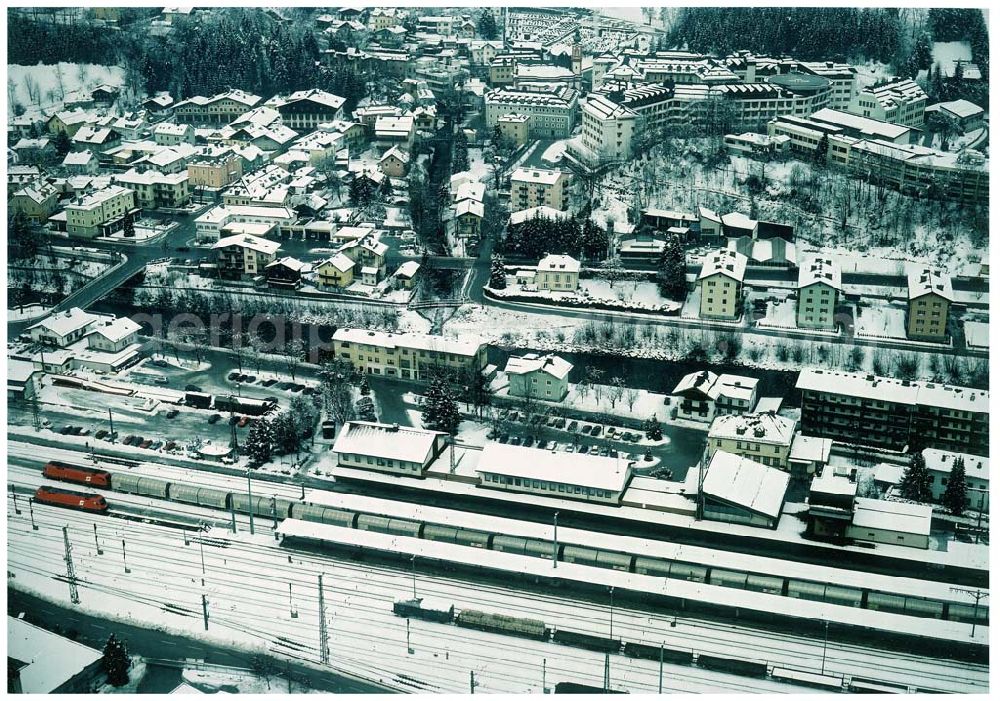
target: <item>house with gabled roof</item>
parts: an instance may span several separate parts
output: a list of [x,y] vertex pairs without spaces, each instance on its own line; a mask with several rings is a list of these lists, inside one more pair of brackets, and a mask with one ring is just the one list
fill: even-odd
[[405,177],[410,161],[410,154],[397,146],[393,146],[387,151],[383,155],[379,161],[379,168],[388,176],[392,178],[400,178]]
[[568,255],[561,255],[549,254],[540,260],[537,268],[535,280],[538,289],[543,290],[575,292],[579,286],[580,262]]
[[538,399],[549,401],[562,401],[568,393],[568,377],[573,368],[572,364],[558,356],[550,354],[544,355],[530,353],[523,356],[510,356],[504,370],[510,383],[508,392],[510,396]]
[[448,443],[448,433],[417,428],[401,427],[397,424],[385,424],[372,422],[348,421],[341,430],[332,448],[336,452],[338,466],[422,477],[431,462],[444,451]]

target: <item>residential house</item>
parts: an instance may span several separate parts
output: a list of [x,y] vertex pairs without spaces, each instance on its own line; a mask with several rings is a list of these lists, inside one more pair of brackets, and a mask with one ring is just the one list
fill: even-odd
[[404,150],[408,151],[412,148],[415,131],[415,122],[412,115],[395,117],[383,116],[376,119],[374,125],[374,138],[377,144],[385,147],[398,146]]
[[142,326],[128,317],[119,318],[104,318],[91,325],[87,334],[88,347],[97,350],[109,353],[118,353],[138,342],[138,334]]
[[536,271],[535,279],[538,290],[575,292],[579,286],[580,262],[567,255],[561,255],[549,254],[539,261]]
[[166,92],[160,92],[142,102],[142,108],[151,114],[168,115],[173,112],[174,99]]
[[702,503],[701,515],[708,520],[771,528],[777,528],[791,477],[786,472],[762,464],[754,458],[718,449],[712,456],[701,481],[700,492]]
[[397,146],[394,146],[385,152],[379,162],[379,166],[383,173],[392,178],[401,178],[405,177],[409,166],[410,156],[408,152],[401,149]]
[[184,172],[168,174],[162,174],[154,170],[139,171],[134,168],[124,173],[113,175],[114,181],[122,184],[134,191],[138,200],[139,206],[149,209],[174,209],[182,207],[189,203],[191,198],[188,173]]
[[967,100],[960,99],[951,101],[938,103],[925,108],[925,121],[933,114],[938,113],[953,120],[964,133],[983,127],[985,114],[983,108]]
[[741,317],[743,304],[742,288],[747,262],[747,256],[730,249],[719,249],[707,255],[697,281],[701,293],[699,314],[702,318],[737,319]]
[[317,264],[316,269],[316,278],[317,286],[322,289],[345,288],[351,285],[354,280],[354,271],[356,267],[354,260],[342,253],[337,253]]
[[[931,491],[933,500],[938,503],[942,503],[955,461],[961,459],[964,465],[966,480],[966,508],[976,510],[983,507],[984,513],[988,512],[989,502],[989,458],[984,456],[927,448],[921,452],[931,477]],[[899,484],[907,468],[904,464],[882,463],[876,466],[874,476],[876,487],[893,487]]]
[[266,236],[276,229],[283,230],[290,228],[298,218],[293,209],[277,206],[229,206],[223,205],[212,208],[195,219],[196,232],[199,240],[206,241],[216,240],[238,234],[248,234],[258,237]]
[[202,187],[219,190],[235,182],[241,178],[244,172],[243,161],[239,156],[236,151],[229,147],[222,147],[215,149],[211,149],[202,154],[198,159],[188,163],[187,170],[190,188]]
[[348,360],[358,372],[399,377],[405,379],[426,380],[442,370],[460,373],[483,372],[487,366],[486,345],[480,341],[451,339],[440,336],[410,333],[397,334],[361,329],[339,328],[334,334],[332,340],[337,357]]
[[509,383],[509,395],[513,397],[523,397],[558,402],[562,401],[568,394],[568,377],[573,367],[571,363],[555,355],[540,355],[531,353],[523,356],[510,356],[505,369]]
[[779,468],[786,471],[790,469],[788,460],[795,432],[796,421],[771,412],[717,416],[710,426],[706,451],[709,459],[719,450],[747,457],[765,465]]
[[70,235],[91,238],[110,235],[127,228],[139,217],[141,210],[137,202],[136,194],[133,190],[116,185],[112,185],[86,195],[78,197],[65,207],[66,221],[66,230]]
[[71,143],[73,150],[91,150],[100,153],[106,153],[121,145],[121,137],[119,133],[110,129],[84,125],[71,137]]
[[298,289],[301,285],[303,272],[308,269],[308,265],[292,257],[287,256],[267,264],[264,269],[264,274],[269,287],[284,289]]
[[501,116],[511,114],[526,114],[530,117],[529,126],[529,134],[531,138],[567,138],[571,135],[577,114],[578,92],[568,84],[536,84],[517,88],[499,88],[487,91],[484,96],[485,121],[488,128],[493,129]]
[[511,208],[514,212],[539,206],[546,206],[559,210],[568,210],[570,203],[570,174],[562,170],[518,167],[510,177],[511,199]]
[[199,124],[227,124],[233,121],[258,104],[262,98],[239,90],[231,90],[211,97],[197,96],[179,102],[174,105],[174,114],[177,121],[186,123]]
[[94,102],[100,104],[109,106],[117,100],[120,92],[120,87],[105,84],[98,86],[91,91],[91,96]]
[[9,404],[13,401],[32,400],[38,393],[38,371],[30,360],[8,357],[7,362],[7,399]]
[[276,253],[280,247],[280,243],[246,234],[240,234],[224,238],[219,240],[212,248],[215,253],[220,276],[225,278],[238,279],[256,276],[262,274],[267,266],[276,259]]
[[380,241],[380,232],[372,232],[358,239],[344,243],[337,252],[342,253],[361,266],[373,269],[377,280],[385,276],[385,257],[389,247]]
[[59,194],[54,186],[41,179],[22,188],[16,189],[8,201],[10,211],[21,214],[29,221],[36,224],[44,224],[47,220],[58,208]]
[[918,266],[911,269],[908,278],[907,337],[916,340],[944,342],[949,338],[947,327],[950,306],[955,300],[950,276],[940,271]]
[[802,263],[799,270],[796,309],[796,323],[799,327],[823,329],[836,329],[836,322],[835,314],[839,295],[842,291],[840,266],[829,257],[813,256]]
[[481,231],[481,225],[485,212],[483,203],[474,199],[464,199],[454,205],[456,224],[456,234],[462,239],[475,241],[479,239]]
[[408,261],[400,265],[395,274],[396,284],[397,288],[408,289],[413,289],[416,282],[416,277],[420,268],[420,264],[415,261]]
[[195,144],[195,128],[189,123],[181,123],[177,124],[170,122],[164,122],[157,125],[153,130],[153,136],[155,143],[160,145],[171,146],[177,145],[182,143]]
[[74,110],[70,111],[61,111],[51,116],[46,124],[46,129],[50,135],[54,136],[60,133],[66,133],[70,138],[74,135],[78,129],[87,124],[91,124],[97,121],[97,117],[94,113],[84,110]]
[[925,91],[913,80],[896,77],[862,88],[856,93],[847,110],[852,113],[895,124],[917,128],[922,128],[924,124],[924,115],[928,97]]
[[82,151],[71,151],[67,153],[61,164],[68,175],[95,175],[98,171],[99,165],[99,161],[96,155],[90,150],[84,150]]
[[529,127],[530,117],[526,114],[511,113],[499,116],[497,120],[497,132],[501,141],[505,142],[514,148],[519,148],[525,145],[529,138]]
[[680,400],[677,417],[702,422],[711,423],[717,415],[742,414],[749,413],[756,404],[758,379],[730,374],[719,375],[707,370],[686,374],[673,390],[672,395]]
[[928,549],[932,514],[932,507],[925,505],[856,497],[851,525],[846,528],[846,537],[854,540],[924,549]]
[[56,149],[51,139],[47,137],[40,138],[23,138],[19,140],[10,148],[16,156],[16,164],[44,164],[54,162],[57,158]]

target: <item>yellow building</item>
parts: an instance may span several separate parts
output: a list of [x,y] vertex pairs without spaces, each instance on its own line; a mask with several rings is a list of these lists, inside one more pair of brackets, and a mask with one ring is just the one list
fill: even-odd
[[529,136],[529,125],[530,119],[529,115],[513,113],[498,117],[497,124],[500,138],[508,144],[515,148],[520,147],[527,143]]
[[517,168],[511,176],[511,211],[514,212],[539,206],[546,206],[559,210],[566,211],[569,207],[569,174],[560,170]]
[[175,105],[174,112],[176,121],[184,123],[228,124],[256,106],[263,98],[238,90],[233,90],[210,97],[194,96]]
[[539,290],[564,291],[572,292],[578,290],[579,282],[580,262],[567,255],[549,255],[540,260],[536,270],[535,282]]
[[203,187],[218,189],[225,187],[240,179],[243,174],[243,162],[235,152],[229,151],[225,155],[217,158],[196,161],[188,164],[187,171],[190,187]]
[[764,465],[789,471],[789,456],[795,433],[796,422],[773,412],[751,414],[733,414],[715,417],[709,430],[707,445],[707,457],[710,461],[716,452],[721,451],[746,457]]
[[945,342],[948,338],[947,324],[950,305],[954,300],[951,278],[939,271],[924,267],[912,270],[908,277],[908,285],[907,336],[912,339]]
[[128,188],[113,185],[77,199],[65,208],[68,234],[72,235],[92,238],[113,233],[123,229],[127,218],[136,219],[140,211],[137,205],[135,193]]
[[700,300],[699,315],[703,318],[736,319],[740,317],[742,310],[742,287],[747,261],[746,256],[731,249],[719,249],[707,255],[697,283],[700,289]]
[[321,289],[338,288],[344,288],[350,286],[354,280],[354,272],[356,265],[354,261],[343,253],[337,253],[319,264],[316,269],[316,282]]
[[487,364],[486,345],[479,341],[467,341],[422,334],[397,334],[361,329],[340,328],[333,335],[334,348],[338,357],[350,361],[359,372],[426,381],[435,371],[462,373],[485,370]]
[[58,191],[50,184],[39,181],[15,192],[9,202],[9,207],[13,212],[22,214],[30,221],[36,223],[43,223],[56,211],[58,203]]
[[186,172],[168,174],[164,174],[151,170],[143,172],[132,169],[124,173],[113,176],[115,181],[126,186],[135,192],[140,206],[144,208],[175,208],[182,207],[190,201],[189,179]]

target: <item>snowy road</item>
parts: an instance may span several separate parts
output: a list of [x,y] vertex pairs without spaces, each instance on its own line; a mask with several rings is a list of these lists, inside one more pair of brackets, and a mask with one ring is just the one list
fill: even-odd
[[[419,595],[450,599],[455,605],[536,618],[562,629],[607,634],[610,624],[610,607],[557,596],[518,592],[500,586],[466,583],[409,571],[281,550],[268,534],[232,534],[219,528],[185,547],[176,530],[35,505],[36,532],[32,532],[26,509],[18,516],[10,507],[8,556],[13,586],[61,603],[68,601],[61,527],[68,524],[83,610],[135,623],[306,660],[319,661],[317,576],[323,572],[332,669],[408,691],[466,692],[472,670],[481,692],[540,692],[544,659],[548,686],[563,681],[602,684],[604,655],[548,643],[518,639],[417,620],[410,621],[408,655],[406,621],[391,614],[392,601],[412,594],[414,582]],[[731,625],[681,619],[672,627],[672,618],[615,607],[614,634],[626,640],[754,660],[819,672],[823,650],[822,640],[755,631]],[[987,669],[831,642],[827,647],[825,671],[949,691],[985,692]],[[664,689],[691,692],[787,692],[800,690],[767,680],[754,680],[683,666],[665,666]],[[635,692],[656,692],[659,679],[657,663],[615,655],[611,659],[611,686]],[[97,556],[92,536],[95,522],[108,543],[127,540],[128,574],[116,549]],[[208,600],[209,630],[202,629],[201,592]],[[201,552],[205,563],[205,585],[202,589]]]

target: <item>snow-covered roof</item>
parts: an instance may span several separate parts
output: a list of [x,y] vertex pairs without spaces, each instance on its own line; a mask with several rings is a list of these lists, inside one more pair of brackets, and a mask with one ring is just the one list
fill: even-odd
[[207,105],[224,100],[231,100],[245,105],[251,107],[257,104],[262,98],[259,96],[253,95],[240,90],[230,90],[210,97],[202,96],[194,96],[175,105],[177,108],[190,104],[201,106]]
[[188,124],[177,124],[169,122],[164,122],[159,124],[154,128],[153,133],[155,134],[175,136],[183,136],[192,130],[192,126]]
[[746,230],[752,230],[757,229],[758,221],[751,218],[739,212],[731,212],[721,216],[721,221],[724,226]]
[[410,159],[410,155],[396,146],[394,146],[386,151],[380,159],[380,163],[390,158],[395,158],[403,164],[405,165],[409,163]]
[[799,374],[796,389],[824,392],[836,395],[849,396],[896,403],[928,406],[980,413],[989,413],[989,391],[930,382],[899,380],[860,373],[853,373],[814,369],[803,369]]
[[810,485],[810,494],[817,493],[838,496],[848,496],[853,497],[857,492],[858,484],[845,475],[838,474],[832,469],[825,469],[821,475],[814,476]]
[[734,250],[725,248],[716,250],[706,255],[702,269],[698,277],[699,280],[718,274],[724,275],[738,281],[742,282],[748,260],[746,256]]
[[93,161],[96,158],[92,152],[88,150],[81,151],[72,151],[68,152],[62,162],[62,165],[67,166],[79,166],[86,165]]
[[822,438],[810,436],[805,436],[800,433],[795,435],[791,447],[789,455],[789,459],[793,461],[827,463],[829,459],[832,447],[832,440],[828,438]]
[[775,519],[780,516],[790,478],[789,474],[781,470],[765,466],[750,459],[723,451],[717,451],[709,464],[703,481],[702,490],[704,494],[745,508],[749,510]]
[[714,389],[719,397],[725,397],[742,400],[749,402],[757,388],[758,382],[757,378],[742,376],[731,374],[722,374],[718,376]]
[[76,306],[68,310],[56,313],[29,327],[29,331],[36,328],[42,328],[60,336],[64,336],[99,321],[101,317],[82,310]]
[[307,264],[291,256],[287,256],[273,261],[266,266],[264,270],[276,267],[284,267],[296,272],[300,272],[309,267]]
[[581,108],[583,111],[600,120],[614,120],[635,119],[639,116],[632,109],[614,102],[603,95],[594,93],[588,96]]
[[796,424],[794,420],[769,412],[738,415],[734,414],[719,416],[714,419],[709,430],[709,439],[719,438],[782,445],[791,445]]
[[525,374],[535,372],[543,372],[559,379],[565,379],[573,368],[572,364],[558,356],[549,354],[542,356],[533,353],[522,356],[510,356],[504,371],[508,374]]
[[336,254],[324,260],[320,265],[326,265],[328,264],[340,272],[346,272],[354,267],[355,263],[353,260],[343,253],[336,253]]
[[410,333],[397,334],[386,332],[363,329],[339,328],[334,334],[332,340],[336,342],[349,342],[387,348],[394,348],[399,347],[460,355],[470,357],[476,355],[482,346],[482,340],[472,340],[467,336],[461,340],[426,334]]
[[93,333],[99,334],[112,342],[117,342],[142,329],[141,325],[127,317],[122,317],[112,320],[106,320],[102,323],[97,324],[93,329]]
[[717,223],[722,223],[722,218],[716,212],[705,207],[699,207],[699,218],[704,219]]
[[929,536],[931,523],[932,507],[925,505],[856,497],[852,526],[859,528],[872,528],[881,530]]
[[967,100],[961,99],[938,103],[927,108],[926,111],[937,111],[942,110],[950,113],[959,119],[967,118],[983,114],[984,112],[983,108]]
[[461,216],[470,213],[480,218],[483,218],[485,213],[484,205],[482,202],[472,199],[463,199],[454,205],[456,216]]
[[340,109],[346,101],[346,99],[337,95],[318,89],[309,89],[295,92],[288,96],[280,106],[284,106],[299,101],[307,100],[321,104],[335,110]]
[[967,477],[973,477],[983,480],[989,481],[989,457],[925,448],[922,453],[928,469],[937,472],[950,473],[955,458],[961,458],[964,462],[965,470]]
[[402,278],[411,278],[415,276],[421,266],[415,261],[407,261],[399,266],[395,273],[396,276]]
[[631,464],[623,458],[613,458],[574,453],[570,454],[560,451],[548,451],[487,441],[477,466],[476,472],[503,475],[518,478],[606,490],[619,494],[625,489],[631,476]]
[[57,195],[57,191],[52,184],[39,180],[18,190],[15,195],[27,197],[39,204],[53,196]]
[[822,256],[814,256],[806,259],[800,267],[798,281],[798,287],[803,288],[813,284],[820,283],[825,284],[837,290],[841,290],[841,267],[830,258]]
[[511,176],[511,182],[525,182],[538,184],[553,185],[565,174],[562,171],[549,169],[533,169],[518,167]]
[[862,89],[862,92],[871,94],[884,108],[888,108],[918,100],[928,98],[926,93],[913,79],[897,79],[882,84],[878,84]]
[[908,127],[854,114],[849,112],[827,108],[824,108],[810,115],[806,121],[818,122],[824,124],[849,129],[861,135],[883,138],[893,141],[913,130]]
[[510,215],[509,224],[513,225],[517,225],[536,217],[553,220],[558,220],[567,219],[571,217],[570,213],[547,206],[543,205],[516,212]]
[[18,670],[22,692],[27,693],[50,693],[86,668],[103,658],[101,652],[31,624],[18,618],[8,616],[7,649],[8,665],[12,659],[24,664]]
[[232,246],[237,246],[243,248],[249,248],[258,252],[270,255],[274,254],[280,247],[281,243],[246,234],[225,237],[213,245],[213,249],[220,249]]
[[349,421],[342,428],[332,448],[336,453],[369,456],[415,463],[424,465],[432,459],[435,442],[447,434],[440,432],[399,426],[394,424]]
[[579,273],[580,269],[580,262],[568,255],[563,255],[549,254],[540,260],[537,267],[538,271],[571,272]]
[[696,215],[686,212],[656,208],[652,207],[648,207],[641,212],[645,216],[695,223],[698,219]]
[[716,385],[719,376],[714,372],[707,370],[703,370],[690,373],[681,378],[677,385],[673,390],[672,394],[676,395],[693,390],[700,392],[714,400],[718,395],[718,389]]
[[22,359],[14,358],[8,358],[7,362],[8,366],[8,381],[12,381],[16,383],[24,384],[31,378],[32,374],[36,371],[33,363]]
[[471,199],[479,202],[483,201],[485,194],[485,184],[480,182],[466,182],[459,185],[455,192],[455,202],[467,199]]
[[404,116],[381,116],[376,119],[374,129],[376,135],[386,135],[405,136],[412,132],[414,127],[414,117],[410,115]]
[[927,267],[915,267],[908,273],[908,295],[911,300],[930,294],[934,294],[951,302],[955,301],[950,277],[939,270],[934,270]]

